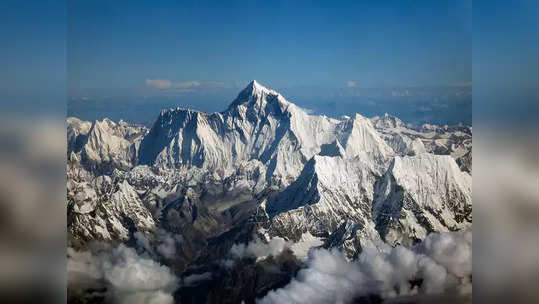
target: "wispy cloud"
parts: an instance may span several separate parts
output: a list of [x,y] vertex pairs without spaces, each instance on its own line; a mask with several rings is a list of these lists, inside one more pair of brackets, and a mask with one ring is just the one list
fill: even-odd
[[156,79],[147,78],[146,81],[146,85],[154,88],[161,89],[172,89],[176,88],[181,89],[187,89],[201,86],[203,84],[200,82],[196,81],[174,82],[170,81],[169,79],[161,78],[154,78]]
[[185,82],[176,82],[172,84],[172,86],[173,88],[186,89],[197,87],[199,87],[203,84],[197,81],[187,81]]
[[168,79],[164,78],[147,78],[145,81],[147,87],[164,91],[185,92],[191,92],[198,89],[205,89],[226,88],[226,84],[219,82],[208,82],[192,81],[174,82]]
[[160,89],[166,89],[171,87],[172,85],[171,81],[167,79],[151,79],[147,78],[146,81],[146,85],[148,85],[148,86]]
[[271,239],[264,242],[255,236],[255,240],[247,244],[234,244],[230,250],[230,256],[241,259],[247,257],[264,258],[270,255],[275,256],[279,255],[289,245],[284,239],[279,237],[275,237]]
[[357,85],[355,81],[353,81],[349,80],[348,82],[347,80],[347,86],[353,88],[351,87],[356,87]]

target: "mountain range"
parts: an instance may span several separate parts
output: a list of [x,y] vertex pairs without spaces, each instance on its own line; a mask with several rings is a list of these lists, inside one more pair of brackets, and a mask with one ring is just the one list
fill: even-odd
[[[152,244],[161,244],[163,233],[181,237],[182,241],[173,242],[174,255],[159,255],[159,259],[181,276],[220,261],[238,244],[248,244],[258,239],[268,244],[277,239],[283,239],[295,260],[305,260],[311,248],[336,248],[345,253],[347,259],[353,260],[367,247],[417,245],[432,232],[461,231],[472,227],[472,127],[461,126],[410,125],[391,115],[368,118],[356,113],[338,119],[320,115],[312,115],[277,92],[252,81],[223,112],[207,113],[181,108],[162,110],[151,128],[107,119],[91,122],[71,117],[67,119],[67,160],[68,246],[82,251],[96,242],[112,244],[127,243],[137,248],[143,238]],[[250,293],[252,297],[264,294],[269,288],[283,284],[282,277],[273,278],[264,287]],[[190,289],[194,299],[200,303],[196,289]],[[206,298],[202,302],[219,302]]]

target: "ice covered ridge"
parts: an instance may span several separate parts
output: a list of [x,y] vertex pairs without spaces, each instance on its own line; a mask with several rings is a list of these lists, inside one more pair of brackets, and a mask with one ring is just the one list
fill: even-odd
[[138,158],[139,164],[157,165],[167,167],[197,167],[222,172],[225,176],[246,162],[258,161],[267,169],[265,179],[269,185],[286,185],[298,176],[306,162],[332,144],[341,147],[346,157],[362,156],[372,161],[374,165],[381,166],[393,156],[393,151],[379,135],[368,118],[357,114],[351,118],[338,120],[322,116],[310,115],[278,93],[252,81],[223,112],[208,114],[192,110],[176,109],[162,111],[152,128],[142,141]]

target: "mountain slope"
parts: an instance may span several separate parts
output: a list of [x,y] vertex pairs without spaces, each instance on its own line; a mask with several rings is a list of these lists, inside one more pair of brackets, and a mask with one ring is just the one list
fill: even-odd
[[395,157],[387,172],[378,182],[375,187],[376,196],[373,203],[373,217],[376,221],[377,229],[386,241],[403,243],[410,243],[416,240],[423,239],[429,232],[436,231],[461,230],[471,226],[472,220],[471,213],[472,207],[471,184],[471,176],[459,169],[454,159],[449,156],[441,156],[424,153],[413,157]]

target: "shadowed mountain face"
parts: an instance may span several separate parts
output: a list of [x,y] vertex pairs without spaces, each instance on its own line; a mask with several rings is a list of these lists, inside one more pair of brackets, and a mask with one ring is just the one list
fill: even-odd
[[[250,302],[271,290],[288,284],[313,247],[335,248],[343,252],[347,259],[355,259],[367,248],[386,248],[399,245],[411,246],[428,237],[429,233],[464,230],[472,227],[471,172],[471,127],[429,125],[413,126],[391,115],[369,118],[352,113],[339,119],[309,114],[277,92],[252,81],[223,112],[209,114],[182,108],[162,110],[150,129],[136,125],[108,120],[90,122],[68,118],[68,176],[67,189],[69,246],[80,251],[90,251],[93,260],[105,265],[135,257],[144,261],[144,268],[161,264],[174,276],[164,284],[156,284],[152,291],[185,303],[234,303],[243,300]],[[140,292],[135,287],[124,291],[124,285],[112,280],[108,268],[103,266],[95,277],[106,283],[103,298]],[[95,249],[95,242],[106,243],[109,249]],[[218,289],[215,282],[225,282]]]

